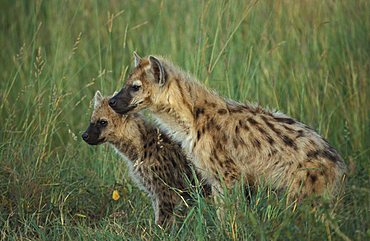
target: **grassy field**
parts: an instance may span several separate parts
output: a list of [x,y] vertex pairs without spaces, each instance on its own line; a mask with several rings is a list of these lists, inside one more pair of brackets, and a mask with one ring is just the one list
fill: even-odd
[[[133,1],[55,1],[0,0],[0,48],[0,239],[11,240],[269,240],[370,240],[370,187],[369,183],[370,129],[369,115],[370,99],[370,2],[366,0],[351,0],[257,1]],[[132,67],[132,53],[135,49],[140,55],[157,54],[166,56],[223,95],[241,101],[256,102],[263,106],[280,110],[313,127],[338,149],[349,167],[350,172],[344,197],[336,201],[334,205],[323,204],[313,210],[309,203],[303,203],[296,208],[286,207],[283,197],[274,195],[263,187],[248,201],[236,188],[225,199],[227,213],[223,224],[218,220],[213,202],[194,193],[195,203],[185,220],[166,232],[154,224],[154,215],[148,198],[129,181],[123,161],[107,146],[91,147],[83,142],[80,135],[88,125],[91,112],[90,100],[97,89],[108,95],[119,89]],[[111,200],[112,190],[118,190],[122,197],[117,201]]]

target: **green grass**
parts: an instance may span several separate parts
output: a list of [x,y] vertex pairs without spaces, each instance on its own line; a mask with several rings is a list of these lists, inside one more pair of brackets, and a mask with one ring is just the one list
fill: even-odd
[[[22,1],[2,0],[0,10],[0,49],[0,239],[13,240],[115,240],[124,239],[139,240],[363,240],[370,239],[369,137],[370,23],[370,5],[368,0],[340,1],[243,1],[104,1]],[[135,49],[140,55],[157,54],[166,56],[222,95],[241,101],[250,101],[282,111],[315,128],[337,148],[350,168],[345,196],[330,207],[324,204],[314,209],[304,202],[295,209],[286,207],[283,196],[277,197],[262,188],[248,201],[237,188],[225,198],[227,222],[219,223],[212,199],[197,198],[186,220],[166,232],[155,225],[150,202],[145,195],[134,186],[127,175],[123,162],[107,146],[93,147],[84,144],[79,135],[87,128],[91,111],[90,100],[97,88],[107,95],[120,88],[132,66],[132,53]],[[117,202],[110,199],[113,189],[118,189],[122,197]]]

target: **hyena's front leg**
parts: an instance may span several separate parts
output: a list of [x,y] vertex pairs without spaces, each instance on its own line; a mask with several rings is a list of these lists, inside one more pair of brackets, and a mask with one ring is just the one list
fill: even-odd
[[174,217],[173,213],[175,205],[172,203],[162,199],[163,198],[156,198],[155,203],[155,220],[156,224],[162,227],[166,227],[171,225],[174,221]]
[[216,211],[218,219],[222,224],[225,219],[225,215],[224,202],[224,192],[222,186],[218,184],[213,184],[212,187],[212,194],[214,201],[216,205],[217,211]]

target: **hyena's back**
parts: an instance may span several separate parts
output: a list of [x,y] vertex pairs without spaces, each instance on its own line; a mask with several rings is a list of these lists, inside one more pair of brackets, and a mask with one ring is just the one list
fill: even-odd
[[337,185],[345,171],[345,165],[339,154],[321,137],[313,130],[301,123],[289,117],[279,113],[273,113],[257,107],[230,102],[215,104],[205,100],[202,106],[194,107],[202,110],[196,116],[196,140],[191,148],[196,156],[203,156],[203,160],[211,160],[199,164],[214,174],[209,178],[218,183],[217,174],[221,176],[227,184],[231,185],[242,176],[250,183],[258,184],[262,180],[278,188],[288,188],[290,195],[301,197],[313,194],[322,194],[326,191],[332,193],[338,189]]

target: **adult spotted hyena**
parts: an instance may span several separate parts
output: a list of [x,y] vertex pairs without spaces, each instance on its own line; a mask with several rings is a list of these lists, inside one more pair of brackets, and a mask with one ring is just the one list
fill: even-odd
[[195,165],[201,173],[212,186],[213,190],[222,191],[221,184],[223,180],[229,189],[238,180],[244,180],[250,185],[256,185],[262,182],[267,183],[279,190],[286,190],[289,198],[300,199],[313,194],[321,195],[326,194],[335,194],[344,175],[346,167],[344,161],[333,147],[311,128],[279,112],[272,112],[251,104],[243,104],[224,98],[209,90],[189,75],[168,61],[162,58],[151,56],[142,59],[135,54],[135,67],[120,92],[108,101],[110,105],[117,113],[133,113],[146,108],[150,110],[157,119],[160,127],[181,143],[183,148],[191,155]]
[[117,152],[123,156],[126,161],[130,175],[137,185],[147,192],[151,198],[155,214],[155,222],[159,225],[165,225],[173,222],[173,214],[174,208],[190,198],[190,194],[191,182],[194,181],[191,167],[191,163],[183,152],[180,145],[169,139],[166,134],[161,133],[158,129],[149,123],[139,114],[135,114],[123,115],[115,113],[108,105],[109,97],[103,97],[98,90],[94,98],[94,109],[91,118],[90,124],[86,131],[82,134],[82,138],[90,145],[96,145],[104,143],[108,143],[115,148]]

